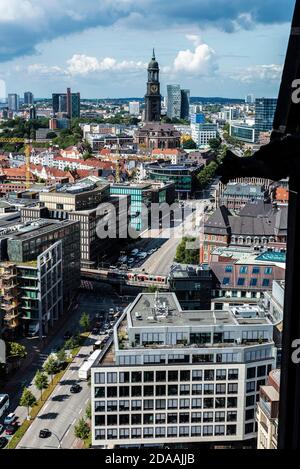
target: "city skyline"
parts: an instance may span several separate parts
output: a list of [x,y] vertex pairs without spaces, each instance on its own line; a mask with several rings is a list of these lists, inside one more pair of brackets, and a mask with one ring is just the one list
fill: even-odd
[[[214,96],[240,98],[251,92],[258,96],[272,97],[277,95],[288,35],[293,2],[290,0],[283,5],[277,0],[270,0],[267,6],[255,0],[249,8],[245,1],[233,2],[216,1],[216,8],[213,14],[205,1],[196,2],[190,0],[184,10],[175,2],[173,6],[160,5],[154,0],[141,3],[138,8],[131,1],[119,3],[112,8],[111,2],[106,2],[105,6],[95,6],[89,1],[83,6],[77,5],[68,10],[54,7],[50,10],[45,2],[39,2],[38,8],[34,0],[22,6],[23,17],[35,21],[36,27],[33,33],[25,21],[21,23],[18,2],[11,1],[5,10],[5,0],[0,7],[3,12],[1,20],[1,40],[3,47],[0,56],[0,78],[7,82],[7,93],[22,93],[24,88],[31,89],[36,97],[50,97],[52,92],[59,92],[67,86],[79,89],[84,98],[94,98],[143,96],[147,64],[154,46],[161,68],[162,95],[166,95],[166,84],[178,83],[191,90],[191,96]],[[106,24],[102,24],[101,15],[106,16]],[[41,22],[47,25],[41,30]],[[139,49],[135,48],[138,37]],[[64,23],[67,16],[68,29]],[[24,39],[18,40],[22,32]]]

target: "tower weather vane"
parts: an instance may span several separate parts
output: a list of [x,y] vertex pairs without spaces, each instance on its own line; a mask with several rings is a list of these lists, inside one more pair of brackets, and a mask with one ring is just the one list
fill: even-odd
[[218,170],[222,182],[227,183],[231,178],[257,176],[277,181],[289,176],[289,205],[286,273],[282,349],[278,445],[279,449],[300,449],[300,360],[294,360],[295,352],[300,342],[300,297],[299,292],[300,277],[299,273],[300,257],[300,115],[300,102],[298,98],[299,90],[295,89],[300,83],[300,0],[296,0],[295,8],[290,36],[274,120],[271,142],[249,157],[241,158],[235,155],[229,150]]

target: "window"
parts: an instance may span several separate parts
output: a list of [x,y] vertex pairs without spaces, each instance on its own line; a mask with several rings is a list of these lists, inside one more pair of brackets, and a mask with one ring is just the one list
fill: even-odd
[[247,371],[247,379],[251,379],[255,378],[256,374],[256,368],[254,367],[250,367],[252,368],[248,368]]
[[257,377],[265,376],[266,374],[266,366],[264,365],[260,366],[257,369]]
[[141,410],[142,406],[142,401],[140,400],[132,400],[131,406],[131,410],[134,411],[136,411]]
[[246,409],[245,417],[246,422],[248,420],[253,420],[254,418],[254,409],[249,409],[247,411]]
[[202,393],[202,384],[193,384],[192,387],[192,395],[201,395]]
[[132,382],[141,382],[142,378],[142,373],[140,372],[132,372],[131,374],[131,378]]
[[119,438],[122,439],[129,439],[129,429],[127,428],[125,429],[120,429],[119,432]]
[[144,410],[153,410],[154,408],[154,401],[152,400],[145,399],[144,402]]
[[254,286],[253,287],[257,286],[257,278],[251,278],[250,281],[250,286]]
[[226,434],[227,436],[232,435],[236,435],[236,425],[227,425],[226,432]]
[[129,401],[127,400],[120,400],[119,403],[119,411],[128,411],[129,409]]
[[146,424],[152,424],[154,423],[154,419],[153,414],[144,414],[143,417],[143,423]]
[[144,427],[143,432],[144,439],[145,438],[153,438],[153,428],[149,427]]
[[216,425],[215,428],[215,436],[225,435],[225,426],[223,425]]
[[228,372],[228,380],[237,380],[239,375],[238,369],[229,369]]
[[213,408],[214,404],[214,399],[212,398],[204,398],[203,401],[203,408]]
[[105,426],[105,415],[95,415],[95,426]]
[[233,408],[237,407],[237,398],[235,397],[229,397],[231,398],[227,398],[227,407],[229,408]]
[[132,386],[131,389],[131,396],[133,397],[137,397],[142,395],[142,387],[140,386]]
[[119,416],[119,425],[128,425],[129,423],[129,415],[127,414],[122,414],[120,415]]
[[178,431],[176,426],[172,427],[168,427],[167,430],[167,436],[170,437],[177,437],[177,435]]
[[105,384],[105,373],[96,373],[94,374],[95,384]]
[[248,267],[246,266],[241,266],[240,269],[240,274],[247,274],[248,270]]
[[258,267],[253,267],[252,272],[252,274],[259,274],[260,272],[260,268]]
[[144,386],[144,396],[153,396],[154,394],[154,386]]
[[159,410],[166,409],[166,400],[164,399],[157,399],[156,402],[156,410]]
[[122,383],[129,383],[130,379],[129,381],[129,372],[120,372],[119,375],[119,382]]
[[184,437],[189,437],[189,427],[187,426],[183,426],[179,428],[179,436]]
[[176,385],[169,385],[168,388],[168,396],[177,395],[178,393],[178,386]]
[[152,371],[145,371],[144,374],[144,382],[153,382],[154,380],[154,372]]
[[214,385],[212,384],[204,384],[204,394],[214,394]]
[[215,407],[218,408],[225,408],[225,402],[226,404],[225,397],[216,397],[215,402]]
[[205,370],[204,373],[204,380],[207,381],[213,381],[214,379],[214,370]]
[[189,395],[190,393],[190,385],[186,384],[181,384],[180,387],[180,395]]
[[237,394],[238,392],[238,383],[229,383],[228,386],[228,394]]
[[133,439],[140,438],[141,438],[141,428],[133,428],[131,431],[131,436]]
[[229,421],[234,422],[237,420],[237,412],[235,411],[228,411],[227,414],[227,419],[228,423]]
[[238,286],[244,286],[245,282],[245,278],[238,278],[238,283],[237,281]]
[[[119,397],[128,397],[129,395],[129,386],[120,386],[119,389]],[[108,387],[107,390],[109,389]]]
[[257,385],[256,390],[259,391],[261,386],[263,386],[267,383],[265,383],[265,379],[261,379],[263,380],[259,380],[257,381]]
[[190,381],[190,371],[188,370],[181,370],[180,373],[180,381]]
[[167,416],[167,423],[170,423],[177,424],[177,413],[169,413]]
[[111,415],[107,415],[107,425],[114,426],[118,424],[118,417],[117,415],[113,415],[109,414]]
[[107,387],[107,397],[117,397],[117,392],[118,388],[116,387]]
[[213,422],[213,412],[203,412],[203,422]]
[[226,380],[226,370],[222,370],[218,369],[216,371],[216,380]]
[[107,373],[107,383],[117,383],[117,373]]
[[251,382],[247,382],[246,385],[246,391],[247,393],[254,392],[255,390],[255,383],[256,385],[255,381],[249,381]]
[[273,268],[271,267],[267,267],[264,269],[264,273],[267,275],[271,275],[273,271]]
[[254,429],[254,423],[246,423],[245,426],[245,434],[253,433]]
[[179,423],[189,423],[189,413],[180,413],[179,416]]
[[171,381],[178,381],[178,371],[168,371],[168,380]]
[[156,382],[166,381],[166,372],[164,371],[157,371],[156,374]]
[[212,436],[213,434],[213,426],[203,426],[203,436]]
[[107,439],[117,439],[117,429],[108,429],[107,432]]
[[226,394],[226,384],[216,384],[216,394]]
[[165,428],[163,427],[157,427],[155,430],[155,436],[159,438],[160,437],[165,437]]
[[233,266],[231,265],[227,265],[225,268],[225,272],[228,273],[229,273],[233,272]]
[[228,277],[224,277],[223,280],[223,282],[222,282],[224,286],[226,285],[230,285],[231,281],[230,283],[230,278]]
[[255,403],[255,396],[253,395],[249,396],[247,396],[246,399],[246,407],[249,407],[254,405]]
[[136,425],[141,424],[141,414],[132,414],[131,417],[131,425]]
[[224,412],[219,411],[215,412],[215,422],[224,422],[225,420],[225,412]]
[[166,394],[166,386],[164,385],[157,385],[156,388],[156,396],[165,396]]
[[[192,408],[202,408],[202,399],[200,398],[193,398],[192,401]],[[213,400],[212,398],[211,400]]]
[[105,430],[103,429],[96,429],[95,432],[95,439],[98,440],[105,439]]
[[190,406],[190,400],[188,399],[180,399],[180,409],[189,408]]
[[201,381],[202,379],[202,370],[192,370],[192,380],[195,381]]
[[168,409],[177,409],[178,407],[178,400],[176,399],[168,399]]
[[156,414],[155,420],[156,424],[165,424],[166,418],[166,414],[162,413],[158,413],[160,414]]
[[107,412],[117,411],[118,410],[117,401],[118,400],[110,400],[108,401],[107,402]]
[[191,429],[191,436],[193,437],[197,436],[201,436],[201,427],[199,426],[192,426]]
[[263,279],[262,286],[264,287],[268,287],[270,283],[270,280],[268,279]]
[[105,412],[105,401],[95,401],[95,412]]
[[105,388],[103,387],[95,387],[95,398],[104,397],[105,397]]

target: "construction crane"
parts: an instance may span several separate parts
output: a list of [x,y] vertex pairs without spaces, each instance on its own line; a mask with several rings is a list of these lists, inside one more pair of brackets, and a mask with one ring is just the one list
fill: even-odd
[[26,176],[26,189],[30,189],[30,163],[31,149],[33,141],[33,140],[22,138],[16,138],[12,137],[10,138],[0,138],[0,143],[10,143],[14,144],[19,143],[25,144],[25,156]]

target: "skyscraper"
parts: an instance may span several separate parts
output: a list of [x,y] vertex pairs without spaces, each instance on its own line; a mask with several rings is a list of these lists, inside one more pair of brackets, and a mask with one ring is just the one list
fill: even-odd
[[10,93],[9,95],[8,93],[8,106],[9,110],[16,112],[19,110],[19,97],[18,95],[14,93]]
[[154,49],[153,50],[153,55],[151,60],[148,66],[148,73],[147,92],[145,96],[145,122],[159,122],[161,117],[161,97],[160,93],[159,70],[159,66],[157,61],[156,61]]
[[65,113],[70,118],[75,118],[80,117],[80,93],[71,93],[71,88],[67,88],[67,93],[56,93],[52,94],[52,100],[53,114],[61,113]]
[[273,122],[277,104],[277,99],[273,98],[259,98],[255,100],[255,138],[257,142],[260,132],[265,132],[272,131],[273,127]]
[[181,115],[181,92],[180,85],[176,84],[174,85],[167,85],[168,106],[167,107],[167,116],[171,119],[180,119]]
[[140,112],[140,103],[137,101],[133,101],[129,102],[129,114],[131,115],[138,116]]
[[190,90],[184,89],[182,89],[181,92],[181,118],[184,119],[188,120],[189,118],[190,97]]
[[27,92],[24,93],[24,105],[33,105],[34,103],[34,96],[32,92],[27,91]]

